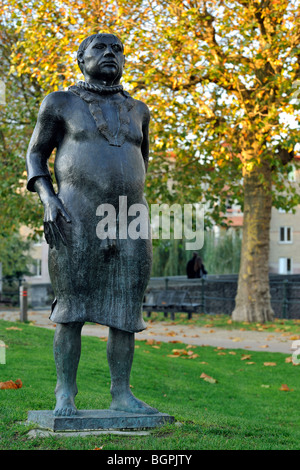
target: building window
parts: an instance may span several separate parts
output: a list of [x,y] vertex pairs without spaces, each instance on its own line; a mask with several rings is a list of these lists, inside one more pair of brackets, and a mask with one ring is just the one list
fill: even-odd
[[34,263],[32,266],[32,272],[33,276],[37,277],[41,277],[42,273],[42,260],[40,259],[36,259],[35,258]]
[[279,268],[278,270],[279,274],[291,274],[292,272],[292,259],[290,258],[279,258]]
[[292,243],[292,227],[288,227],[287,226],[283,227],[280,227],[279,230],[279,242],[284,243]]

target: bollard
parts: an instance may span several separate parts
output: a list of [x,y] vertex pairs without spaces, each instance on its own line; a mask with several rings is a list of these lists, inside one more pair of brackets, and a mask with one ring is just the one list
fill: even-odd
[[20,286],[20,321],[22,322],[26,322],[27,320],[28,299],[28,288],[27,284],[24,284]]

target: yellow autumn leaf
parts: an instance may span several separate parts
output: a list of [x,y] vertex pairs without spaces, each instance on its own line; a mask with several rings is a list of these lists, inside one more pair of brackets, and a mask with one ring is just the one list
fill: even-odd
[[242,355],[241,360],[247,360],[251,358],[251,355],[243,354]]
[[200,378],[201,378],[205,381],[211,383],[217,383],[217,380],[210,376],[204,373],[203,372],[200,376]]

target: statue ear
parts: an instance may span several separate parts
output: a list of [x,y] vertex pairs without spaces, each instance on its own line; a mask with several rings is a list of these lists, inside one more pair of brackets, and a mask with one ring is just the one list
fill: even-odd
[[79,51],[81,52],[78,52],[77,59],[80,64],[83,64],[84,63],[83,56],[84,55],[83,51]]

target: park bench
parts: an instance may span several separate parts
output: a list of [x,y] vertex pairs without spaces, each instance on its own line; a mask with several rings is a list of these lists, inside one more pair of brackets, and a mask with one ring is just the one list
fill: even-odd
[[175,313],[187,313],[189,319],[192,318],[192,313],[197,313],[202,304],[193,302],[188,291],[184,290],[160,290],[156,291],[154,290],[146,293],[143,305],[143,310],[147,313],[147,317],[150,318],[152,312],[163,312],[166,318],[170,312],[172,321],[175,319]]
[[4,297],[0,295],[0,304],[7,305],[8,305],[8,306],[13,304],[12,298],[10,297]]

